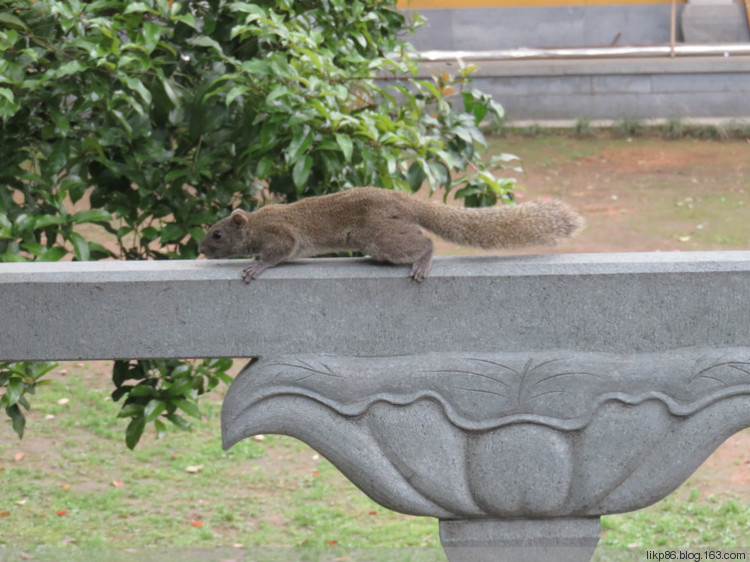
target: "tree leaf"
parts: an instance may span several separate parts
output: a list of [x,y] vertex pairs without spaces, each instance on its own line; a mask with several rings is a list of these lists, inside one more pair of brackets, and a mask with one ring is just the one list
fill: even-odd
[[6,253],[0,254],[0,261],[5,262],[15,262],[20,263],[30,261],[19,254],[8,252],[4,252]]
[[313,166],[313,158],[308,155],[302,159],[297,161],[293,169],[293,180],[297,188],[301,188],[306,184]]
[[[132,388],[135,388],[131,385],[124,385],[118,387],[112,392],[111,397],[114,403],[118,401],[125,396],[127,396]],[[121,417],[131,417],[126,415]]]
[[201,414],[198,406],[194,403],[187,400],[175,400],[173,403],[180,409],[187,414],[194,418],[201,419]]
[[210,48],[222,54],[223,54],[223,50],[221,45],[214,39],[210,37],[206,36],[199,36],[189,41],[191,45]]
[[152,396],[157,392],[154,388],[148,384],[144,383],[139,383],[129,393],[131,397],[139,397]]
[[114,362],[112,377],[114,383],[116,387],[120,387],[124,382],[130,378],[129,362],[120,360]]
[[166,425],[161,421],[157,419],[155,420],[154,421],[154,425],[156,429],[157,435],[157,439],[160,439],[166,432]]
[[[156,23],[148,21],[143,22],[143,35],[145,40],[144,42],[147,52],[150,53],[155,49],[159,41],[164,28]],[[150,94],[149,96],[148,95],[150,101]]]
[[126,14],[144,12],[151,12],[152,8],[147,4],[143,2],[129,2],[123,13]]
[[70,219],[69,215],[44,215],[36,217],[35,228],[40,229],[46,228],[49,226],[66,224]]
[[173,424],[181,429],[186,430],[190,430],[191,426],[189,422],[182,417],[177,414],[173,413],[167,415],[167,419],[173,423]]
[[7,12],[0,12],[0,22],[10,27],[17,29],[24,30],[24,31],[28,29],[28,27],[24,21],[17,17]]
[[11,418],[12,426],[14,430],[17,434],[19,438],[22,438],[24,434],[25,424],[26,420],[23,412],[17,404],[15,404],[5,409],[7,415]]
[[117,415],[118,418],[135,417],[142,416],[144,411],[144,406],[141,404],[133,402],[129,403],[126,403],[120,410]]
[[410,166],[407,175],[407,181],[412,191],[417,191],[421,186],[427,177],[420,163],[415,161]]
[[186,14],[174,15],[172,19],[183,23],[193,28],[193,29],[197,29],[197,24],[194,16],[189,13],[184,13]]
[[177,224],[173,223],[168,223],[161,229],[160,239],[163,244],[169,243],[184,237],[186,233],[183,227]]
[[128,87],[130,89],[138,93],[144,103],[151,104],[152,100],[152,94],[146,87],[140,79],[133,77],[124,77],[123,80]]
[[166,408],[166,404],[162,401],[157,399],[153,399],[147,403],[143,411],[146,422],[150,422],[155,420]]
[[225,104],[228,106],[239,97],[243,96],[247,91],[248,93],[248,88],[244,86],[234,86],[227,94],[225,100]]
[[160,82],[170,102],[175,106],[179,106],[180,102],[180,96],[174,87],[170,80],[165,78]]
[[142,435],[145,428],[146,421],[144,416],[139,416],[132,419],[128,425],[126,431],[126,446],[132,450],[136,447]]
[[171,398],[174,397],[183,396],[187,395],[189,391],[193,388],[193,382],[191,378],[183,378],[179,379],[172,384],[167,391],[167,396]]
[[40,261],[49,262],[58,261],[65,257],[68,252],[63,247],[57,246],[45,251],[38,256]]
[[6,387],[5,395],[6,405],[11,406],[16,404],[25,391],[26,386],[21,378],[11,378]]
[[268,178],[272,171],[274,170],[275,164],[274,158],[270,155],[266,154],[268,155],[263,156],[258,163],[255,173],[258,179],[264,179]]
[[347,135],[339,133],[336,133],[335,136],[336,142],[341,149],[345,159],[347,162],[351,162],[352,157],[353,153],[353,143],[351,138]]
[[287,153],[289,156],[290,163],[296,163],[312,144],[313,140],[313,135],[312,131],[309,127],[305,127],[297,133],[290,144]]
[[90,257],[90,251],[89,246],[87,240],[77,233],[70,233],[70,239],[74,248],[74,252],[75,256],[78,261],[89,261]]

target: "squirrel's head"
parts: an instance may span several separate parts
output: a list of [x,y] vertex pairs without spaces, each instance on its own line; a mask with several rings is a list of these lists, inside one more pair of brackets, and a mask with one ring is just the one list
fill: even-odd
[[218,222],[209,229],[199,247],[199,252],[203,254],[208,258],[225,258],[242,256],[244,251],[243,247],[247,233],[243,233],[247,226],[249,221],[247,214],[243,211],[239,209],[235,209],[230,216],[223,219]]

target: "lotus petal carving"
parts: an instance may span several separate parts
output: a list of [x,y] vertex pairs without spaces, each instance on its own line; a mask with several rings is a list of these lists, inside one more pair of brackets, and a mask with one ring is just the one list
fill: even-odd
[[659,500],[680,485],[726,437],[750,425],[750,348],[692,349],[625,355],[607,353],[564,351],[528,353],[440,353],[395,357],[349,357],[313,355],[264,359],[243,371],[230,387],[223,405],[222,430],[225,447],[257,433],[282,433],[301,439],[323,454],[362,490],[385,507],[406,513],[444,518],[508,518],[589,517],[638,509]]

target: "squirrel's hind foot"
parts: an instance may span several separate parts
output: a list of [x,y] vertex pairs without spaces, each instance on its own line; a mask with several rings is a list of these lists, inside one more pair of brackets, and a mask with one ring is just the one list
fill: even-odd
[[429,273],[431,266],[431,252],[423,256],[413,264],[410,274],[410,278],[415,282],[420,283],[426,279]]

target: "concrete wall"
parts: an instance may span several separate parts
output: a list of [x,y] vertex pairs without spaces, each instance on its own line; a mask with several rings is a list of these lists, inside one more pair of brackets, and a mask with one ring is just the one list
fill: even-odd
[[[491,94],[503,105],[510,120],[555,120],[639,118],[750,118],[750,56],[705,57],[563,60],[476,61],[481,68],[475,75],[474,87]],[[457,62],[423,63],[422,78],[429,79],[434,71],[456,72]]]
[[[750,118],[750,56],[721,57],[721,53],[710,58],[690,56],[675,59],[663,54],[660,58],[578,58],[535,60],[471,60],[471,54],[462,55],[465,61],[477,63],[483,70],[474,86],[493,95],[505,108],[509,119],[522,121],[637,118]],[[516,6],[517,2],[497,1],[494,7],[478,7],[425,9],[423,4],[419,12],[428,21],[411,41],[421,51],[489,51],[528,48],[561,48],[639,45],[668,45],[670,41],[670,6],[668,2],[642,3],[589,3],[573,1],[557,6]],[[690,44],[750,42],[744,4],[736,2],[719,5],[680,2],[677,6],[676,41]],[[423,76],[429,79],[431,70],[450,70],[450,65],[425,63]]]
[[627,5],[600,5],[437,9],[417,10],[427,21],[411,41],[420,50],[490,50],[523,47],[570,47],[611,45],[615,43],[623,45],[658,44],[668,43],[670,38],[670,4],[631,4]]
[[[516,6],[477,7],[405,10],[409,12],[416,11],[427,20],[425,24],[410,41],[420,50],[492,50],[525,47],[543,48],[624,45],[654,45],[670,43],[671,8],[669,2],[592,5],[572,1],[567,5],[522,7]],[[746,42],[750,39],[744,5],[737,2],[729,4],[704,6],[679,2],[677,6],[677,41],[704,42]],[[688,33],[681,32],[684,24]]]

